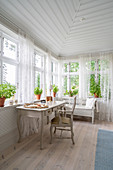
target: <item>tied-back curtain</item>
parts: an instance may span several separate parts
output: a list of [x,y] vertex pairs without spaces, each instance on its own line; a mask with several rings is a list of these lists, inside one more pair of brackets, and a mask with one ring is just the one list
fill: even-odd
[[19,82],[18,96],[19,102],[25,103],[23,102],[29,102],[33,101],[34,97],[34,43],[32,39],[27,35],[25,36],[22,31],[19,31],[19,78],[18,76],[19,80],[18,82]]

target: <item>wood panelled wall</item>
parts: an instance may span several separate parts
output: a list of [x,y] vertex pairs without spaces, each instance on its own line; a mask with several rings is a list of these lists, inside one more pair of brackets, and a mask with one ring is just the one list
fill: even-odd
[[13,105],[15,106],[11,106],[0,108],[0,151],[4,150],[4,149],[13,144],[17,142],[18,138],[17,122],[17,111],[16,109],[17,105]]

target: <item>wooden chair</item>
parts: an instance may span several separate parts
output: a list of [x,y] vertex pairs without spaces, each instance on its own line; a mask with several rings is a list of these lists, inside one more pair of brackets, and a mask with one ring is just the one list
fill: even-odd
[[[51,140],[50,138],[50,143],[52,143],[52,130],[54,126],[55,128],[54,134],[56,131],[57,130],[61,130],[61,135],[63,130],[67,131],[71,131],[71,136],[72,142],[74,145],[74,140],[73,125],[73,114],[75,109],[76,101],[76,97],[74,97],[74,103],[72,109],[73,110],[60,110],[58,111],[58,115],[54,117],[51,121],[50,132]],[[70,114],[70,118],[66,116],[67,114],[68,113]]]

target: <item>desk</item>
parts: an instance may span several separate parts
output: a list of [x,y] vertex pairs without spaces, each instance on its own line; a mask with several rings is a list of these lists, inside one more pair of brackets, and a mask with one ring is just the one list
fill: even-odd
[[63,107],[65,103],[65,101],[58,101],[54,102],[51,102],[48,106],[48,108],[41,109],[33,108],[26,108],[23,106],[16,107],[18,110],[17,126],[18,127],[19,135],[19,143],[21,139],[20,123],[20,120],[21,116],[30,116],[28,117],[33,116],[37,118],[40,117],[40,125],[41,123],[40,132],[40,149],[43,149],[43,140],[44,124],[44,116],[47,116],[45,117],[49,116],[50,113],[57,111],[57,110],[59,107]]

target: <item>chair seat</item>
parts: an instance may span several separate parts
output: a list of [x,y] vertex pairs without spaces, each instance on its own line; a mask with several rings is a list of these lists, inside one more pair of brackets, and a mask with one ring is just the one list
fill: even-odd
[[[70,118],[65,117],[61,117],[61,123],[64,124],[70,124],[71,122]],[[60,119],[58,118],[60,117],[56,117],[52,119],[51,122],[53,124],[59,124]]]

